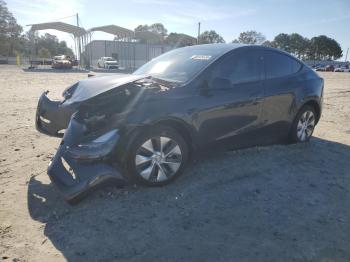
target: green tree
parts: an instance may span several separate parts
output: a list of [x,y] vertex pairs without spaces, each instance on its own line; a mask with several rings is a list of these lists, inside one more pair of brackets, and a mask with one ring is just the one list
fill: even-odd
[[290,40],[289,35],[284,33],[280,33],[275,37],[273,41],[276,48],[278,48],[288,52],[290,52]]
[[67,47],[67,43],[65,41],[61,41],[58,43],[58,47],[57,50],[58,54],[64,54],[69,56],[73,56],[74,55],[72,50],[71,49]]
[[336,41],[337,40],[332,39],[330,41],[330,54],[333,60],[335,60],[341,58],[343,54],[340,44]]
[[44,35],[39,38],[37,42],[38,48],[39,51],[41,47],[42,48],[46,48],[50,53],[54,55],[58,55],[58,46],[59,42],[56,36],[48,33],[45,33]]
[[333,39],[323,35],[311,38],[310,40],[296,33],[289,34],[282,33],[277,35],[272,42],[268,41],[264,41],[263,45],[274,47],[284,50],[293,54],[299,58],[303,59],[314,60],[334,60],[339,59],[342,55],[342,50],[338,42]]
[[225,42],[222,36],[221,36],[213,30],[209,30],[211,31],[206,31],[201,34],[200,33],[199,40],[199,44],[219,43],[225,43]]
[[40,56],[39,51],[42,49],[46,49],[52,56],[61,54],[70,56],[74,56],[73,51],[67,45],[65,41],[59,41],[56,36],[50,34],[46,34],[42,36],[39,36],[38,32],[29,30],[25,35],[21,36],[20,41],[21,49],[22,53],[26,56],[33,57]]
[[40,48],[38,52],[38,56],[41,58],[50,58],[52,56],[50,52],[47,48],[41,47],[43,48]]
[[141,25],[137,26],[134,30],[136,32],[150,31],[149,30],[149,26],[147,25]]
[[265,40],[262,44],[263,46],[272,47],[276,47],[274,41]]
[[144,24],[146,25],[140,25],[138,26],[134,29],[135,33],[142,32],[151,32],[157,34],[159,37],[156,36],[151,39],[147,39],[149,38],[141,35],[143,34],[137,34],[136,37],[141,43],[147,43],[145,42],[152,43],[162,43],[164,40],[167,34],[167,30],[162,23],[155,23],[151,25]]
[[156,23],[152,24],[149,28],[149,30],[152,32],[157,33],[163,36],[163,39],[167,34],[167,30],[164,26],[163,24],[159,23]]
[[36,31],[28,30],[23,37],[24,38],[22,50],[26,56],[31,57],[36,56],[38,53],[38,47],[37,43],[39,38],[39,35],[37,31]]
[[165,40],[168,45],[175,47],[181,47],[195,45],[196,43],[196,38],[184,34],[178,33],[170,33]]
[[14,55],[17,48],[19,48],[18,43],[19,45],[19,38],[22,31],[23,30],[21,26],[17,24],[17,22],[15,18],[12,14],[8,9],[6,3],[2,0],[0,0],[0,54],[3,55]]
[[339,59],[342,55],[342,50],[339,44],[335,40],[324,35],[319,35],[321,36],[313,37],[310,41],[310,47],[309,54],[311,59],[324,60]]
[[289,51],[297,57],[300,58],[305,57],[307,50],[309,46],[309,40],[300,35],[296,33],[294,33],[289,35],[289,41],[288,48],[289,46]]
[[148,31],[153,32],[159,34],[164,37],[167,35],[167,30],[162,23],[155,23],[151,25],[144,24],[146,25],[141,25],[137,26],[134,30],[136,32],[141,32]]
[[52,56],[56,55],[60,55],[60,54],[72,56],[73,54],[72,50],[71,49],[67,47],[67,45],[65,41],[60,42],[56,36],[51,34],[45,33],[45,35],[39,37],[35,36],[34,35],[35,50],[39,50],[43,48],[47,49]]
[[239,38],[232,41],[233,43],[252,44],[262,44],[265,40],[266,39],[264,35],[262,33],[252,30],[251,31],[247,31],[243,32],[240,33]]

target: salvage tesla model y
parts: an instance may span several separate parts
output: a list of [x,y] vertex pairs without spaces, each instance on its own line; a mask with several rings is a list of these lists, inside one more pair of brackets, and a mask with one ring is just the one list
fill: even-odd
[[37,130],[51,136],[63,137],[58,150],[48,167],[48,174],[68,201],[75,201],[91,189],[105,181],[121,182],[126,181],[152,186],[164,185],[174,180],[183,170],[190,154],[208,146],[221,145],[236,148],[277,143],[281,141],[304,142],[309,140],[321,115],[323,87],[324,82],[312,69],[294,57],[284,52],[271,48],[256,46],[232,44],[215,44],[211,45],[200,45],[176,49],[162,55],[149,62],[130,75],[113,75],[87,78],[78,82],[65,90],[62,101],[50,101],[46,91],[40,98],[37,109],[36,122]]

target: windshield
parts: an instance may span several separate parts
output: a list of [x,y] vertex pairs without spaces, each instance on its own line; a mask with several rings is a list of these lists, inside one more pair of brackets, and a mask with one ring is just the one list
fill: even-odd
[[195,46],[197,47],[182,48],[176,49],[166,53],[152,60],[141,67],[132,74],[139,75],[143,75],[141,74],[150,75],[153,77],[176,82],[184,83],[191,79],[199,72],[219,56],[221,52],[219,49],[212,49],[201,47]]
[[115,60],[111,57],[107,57],[106,56],[105,61],[113,61]]

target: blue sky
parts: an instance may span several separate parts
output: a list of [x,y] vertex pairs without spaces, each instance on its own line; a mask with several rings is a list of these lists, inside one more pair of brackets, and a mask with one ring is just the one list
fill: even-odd
[[[350,0],[266,0],[262,1],[256,0],[243,1],[227,0],[216,1],[204,0],[200,1],[188,0],[129,0],[125,1],[99,0],[4,0],[21,25],[51,21],[56,21],[63,17],[70,16],[78,12],[82,25],[86,28],[110,24],[114,24],[131,29],[140,24],[151,24],[157,22],[163,23],[169,32],[182,32],[193,36],[197,36],[197,23],[201,21],[202,31],[214,29],[228,42],[238,37],[240,32],[248,30],[255,30],[263,33],[270,41],[279,33],[298,33],[309,38],[323,34],[336,39],[341,45],[344,55],[350,44]],[[61,40],[65,40],[72,46],[71,38],[66,34],[52,31],[50,33],[56,34]],[[94,35],[94,39],[113,39],[110,35],[101,33]],[[75,18],[66,18],[60,21],[70,23],[75,23]]]

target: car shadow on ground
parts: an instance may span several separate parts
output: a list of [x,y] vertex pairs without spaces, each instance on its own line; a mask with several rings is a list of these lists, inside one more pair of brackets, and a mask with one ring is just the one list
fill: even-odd
[[185,173],[175,183],[161,188],[127,187],[121,190],[112,187],[94,193],[76,206],[71,206],[65,203],[51,184],[44,184],[32,177],[28,187],[28,208],[32,219],[45,223],[44,233],[62,255],[69,261],[261,261],[350,261],[350,190],[350,147],[336,142],[315,138],[307,144],[270,146],[253,148],[231,152],[217,152],[199,157],[189,165]]
[[123,73],[128,74],[126,73],[131,73],[135,70],[121,69],[113,69],[97,68],[92,68],[91,71],[97,73]]
[[68,69],[62,69],[44,68],[35,68],[31,69],[27,68],[23,68],[21,69],[25,72],[29,72],[46,73],[86,73],[90,72],[89,70],[76,68]]
[[33,68],[31,69],[27,68],[23,68],[21,69],[25,72],[44,73],[86,73],[95,74],[93,73],[102,74],[129,74],[133,72],[133,71],[121,69],[107,69],[99,68],[83,69],[76,68],[68,69],[63,69],[43,68]]

